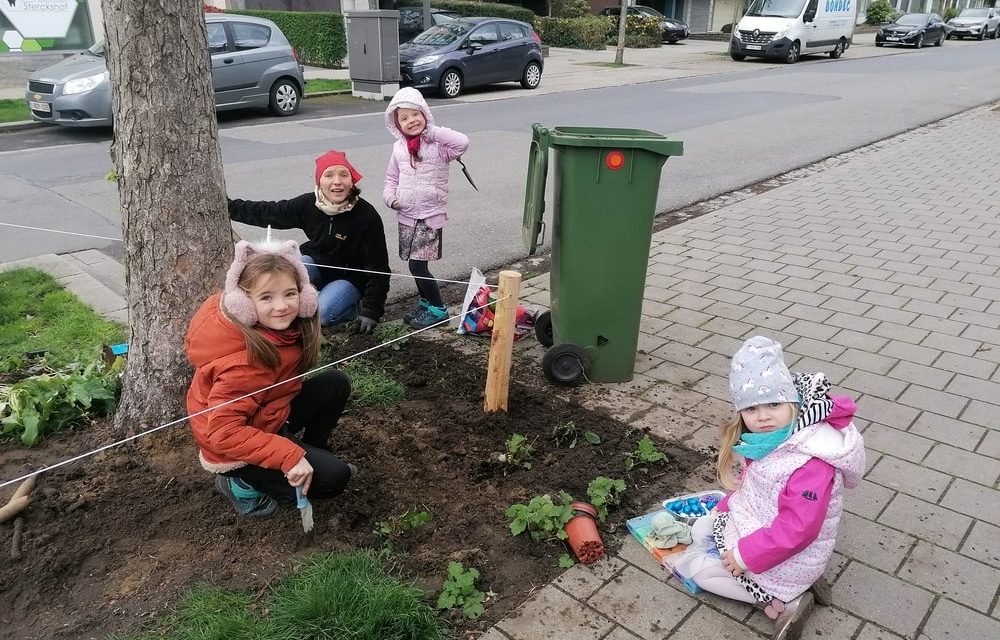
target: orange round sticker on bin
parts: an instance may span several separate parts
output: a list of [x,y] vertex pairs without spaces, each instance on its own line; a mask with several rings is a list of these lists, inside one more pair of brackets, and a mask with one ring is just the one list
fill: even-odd
[[624,154],[620,151],[615,150],[608,153],[605,157],[605,163],[608,168],[615,171],[622,169],[625,164],[625,159]]

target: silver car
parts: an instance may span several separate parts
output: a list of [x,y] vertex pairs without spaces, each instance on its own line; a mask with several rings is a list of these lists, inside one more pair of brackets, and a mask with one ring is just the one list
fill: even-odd
[[[206,14],[206,22],[217,111],[267,107],[275,116],[287,116],[296,113],[300,104],[305,82],[295,51],[279,28],[269,20],[246,16],[219,14]],[[80,127],[112,125],[111,90],[103,43],[98,43],[87,50],[34,73],[29,77],[26,95],[33,121]]]
[[961,39],[972,37],[982,40],[988,37],[997,38],[1000,34],[1000,10],[993,8],[968,8],[962,10],[959,15],[948,21],[949,32],[947,38],[955,37]]

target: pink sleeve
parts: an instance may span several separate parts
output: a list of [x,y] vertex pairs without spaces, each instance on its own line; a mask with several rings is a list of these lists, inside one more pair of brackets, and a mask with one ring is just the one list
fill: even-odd
[[748,570],[754,573],[762,573],[774,567],[803,550],[816,539],[827,514],[836,470],[831,464],[817,458],[812,458],[792,474],[778,499],[778,513],[769,527],[763,527],[740,539],[738,543],[739,552]]
[[386,205],[391,208],[392,204],[397,198],[397,193],[399,177],[399,172],[397,160],[393,148],[386,172],[385,184],[383,194],[383,199]]
[[463,155],[467,150],[469,146],[469,138],[464,134],[446,127],[434,126],[431,137],[438,145],[439,157],[446,162],[450,162]]

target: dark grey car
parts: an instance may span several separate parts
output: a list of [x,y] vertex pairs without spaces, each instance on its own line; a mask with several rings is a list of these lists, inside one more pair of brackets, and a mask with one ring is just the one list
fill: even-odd
[[[253,17],[222,14],[206,14],[206,20],[217,111],[265,106],[276,116],[290,116],[298,110],[305,82],[296,54],[280,29],[272,21]],[[83,52],[37,71],[29,77],[26,95],[33,121],[80,127],[112,125],[111,89],[102,42]]]
[[540,39],[529,24],[515,20],[491,18],[462,18],[431,27],[409,42],[400,46],[399,53],[402,84],[420,89],[438,90],[446,98],[456,97],[467,87],[513,81],[519,81],[524,89],[534,89],[539,85],[543,67]]

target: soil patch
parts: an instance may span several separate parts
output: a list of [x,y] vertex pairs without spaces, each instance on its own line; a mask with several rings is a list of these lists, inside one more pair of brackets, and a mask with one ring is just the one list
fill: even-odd
[[[333,449],[361,470],[345,494],[333,500],[314,502],[316,528],[303,535],[297,511],[287,503],[269,520],[240,519],[213,489],[210,475],[198,466],[196,450],[186,426],[147,438],[141,446],[119,448],[42,475],[34,502],[24,516],[23,556],[17,561],[7,560],[12,525],[0,526],[5,559],[0,565],[0,626],[10,638],[101,638],[111,632],[131,629],[172,605],[191,585],[204,582],[262,593],[289,568],[294,555],[382,546],[374,526],[414,507],[433,512],[433,521],[400,537],[394,546],[400,575],[431,591],[440,587],[449,559],[481,570],[480,589],[496,593],[478,622],[451,617],[458,631],[483,631],[560,573],[556,558],[567,550],[510,536],[504,511],[510,504],[562,489],[583,500],[590,480],[599,475],[625,478],[629,485],[623,505],[603,528],[606,543],[613,551],[625,536],[624,519],[644,510],[683,480],[705,460],[705,455],[659,442],[670,461],[648,473],[625,473],[623,462],[642,434],[608,416],[560,401],[531,366],[515,366],[509,413],[484,414],[481,408],[486,366],[485,344],[459,351],[442,339],[415,338],[395,350],[383,349],[368,355],[407,388],[404,401],[386,409],[350,409],[332,438]],[[31,451],[7,442],[0,449],[0,479],[56,461],[114,439],[104,429],[57,435]],[[533,468],[514,470],[489,462],[514,432],[526,435],[536,446]],[[550,437],[553,426],[566,419],[601,436],[600,445],[578,444],[574,449],[556,448]],[[375,343],[367,337],[335,333],[332,339],[337,357],[356,353]]]

